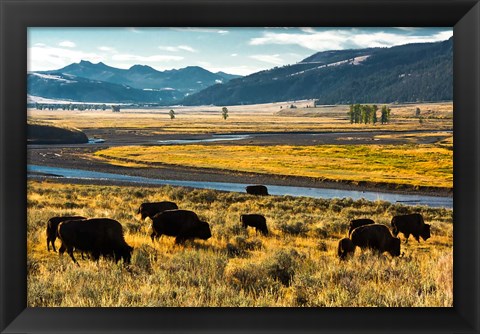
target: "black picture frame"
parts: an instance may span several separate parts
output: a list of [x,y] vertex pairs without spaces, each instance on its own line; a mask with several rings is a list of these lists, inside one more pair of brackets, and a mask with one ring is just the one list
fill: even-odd
[[[291,332],[343,332],[478,333],[480,328],[479,315],[479,222],[479,185],[480,37],[480,3],[472,0],[415,0],[349,0],[329,1],[217,0],[137,1],[131,0],[109,1],[0,0],[1,95],[0,132],[1,167],[0,172],[0,223],[1,233],[0,330],[4,333],[100,333],[187,332],[223,333],[264,332],[276,333]],[[27,57],[26,52],[27,28],[43,26],[87,27],[118,26],[402,26],[454,26],[454,307],[449,308],[181,308],[27,308],[26,289],[26,75]]]

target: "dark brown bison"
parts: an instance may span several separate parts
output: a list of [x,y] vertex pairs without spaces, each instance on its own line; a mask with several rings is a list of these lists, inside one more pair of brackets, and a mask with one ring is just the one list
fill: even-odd
[[242,214],[240,217],[240,222],[241,220],[243,226],[245,229],[249,226],[254,227],[257,234],[258,230],[259,231],[264,235],[268,235],[268,231],[266,222],[266,218],[262,215],[258,214]]
[[400,239],[392,236],[387,226],[380,224],[371,224],[358,227],[353,230],[351,235],[351,239],[354,245],[359,247],[363,249],[368,248],[372,249],[381,253],[386,251],[393,256],[400,256]]
[[406,237],[405,243],[408,243],[409,234],[413,235],[417,242],[420,242],[419,237],[426,241],[431,236],[430,231],[430,225],[424,223],[424,220],[421,214],[410,214],[408,215],[394,216],[391,221],[393,235],[396,236],[401,232]]
[[47,250],[50,251],[50,247],[49,246],[51,242],[51,244],[54,252],[56,252],[55,243],[57,236],[57,229],[59,224],[64,221],[69,220],[77,220],[86,219],[86,217],[80,216],[64,216],[62,217],[54,217],[50,218],[47,222],[46,234],[47,240]]
[[350,221],[348,235],[350,237],[352,231],[356,228],[362,226],[371,224],[375,224],[375,222],[371,219],[365,218],[361,218],[363,219],[355,219]]
[[60,223],[58,227],[58,236],[62,242],[62,246],[59,250],[60,255],[67,251],[74,262],[78,264],[72,253],[74,249],[89,253],[94,260],[98,260],[101,255],[108,258],[112,258],[117,262],[122,258],[125,263],[130,263],[133,248],[126,243],[124,238],[122,225],[118,221],[107,218],[94,218],[83,220],[71,220]]
[[337,252],[340,259],[341,260],[345,260],[349,255],[353,255],[355,251],[356,246],[353,243],[351,239],[347,238],[344,238],[339,241],[338,248]]
[[137,214],[141,214],[141,219],[143,220],[147,217],[152,218],[157,214],[162,212],[166,210],[171,210],[178,209],[178,207],[176,203],[168,201],[162,201],[160,202],[142,203],[139,208],[137,212]]
[[264,196],[269,195],[268,192],[267,187],[263,185],[250,185],[245,187],[246,191],[248,194],[257,195],[262,195]]
[[176,237],[175,242],[177,244],[183,243],[187,240],[197,238],[205,240],[209,239],[212,236],[209,224],[206,222],[200,220],[195,212],[187,210],[167,210],[152,217],[152,229],[151,238],[153,243],[155,238],[158,239],[162,235],[172,236]]

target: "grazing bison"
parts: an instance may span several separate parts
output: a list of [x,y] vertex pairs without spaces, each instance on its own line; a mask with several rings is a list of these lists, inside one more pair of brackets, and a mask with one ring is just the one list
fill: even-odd
[[269,195],[268,192],[267,187],[263,185],[250,185],[245,187],[246,191],[248,194],[257,195],[265,195],[263,196]]
[[371,224],[375,224],[375,223],[372,219],[364,218],[362,219],[355,219],[350,221],[348,235],[350,237],[352,231],[356,228],[362,226]]
[[245,229],[249,226],[254,227],[256,231],[256,234],[259,230],[263,235],[268,235],[268,231],[266,223],[266,220],[264,216],[259,214],[242,214],[240,217],[240,221],[241,221],[243,226]]
[[79,220],[86,219],[86,217],[80,216],[64,216],[62,217],[54,217],[50,218],[47,222],[46,234],[47,240],[47,250],[50,251],[50,242],[51,244],[54,252],[56,252],[55,243],[55,241],[57,237],[57,229],[59,224],[64,221],[71,220]]
[[141,214],[141,219],[143,220],[147,217],[152,218],[157,214],[162,212],[166,210],[171,210],[178,209],[178,207],[176,203],[168,201],[162,201],[160,202],[142,203],[139,208],[137,212],[137,214]]
[[184,243],[186,240],[198,238],[205,240],[209,239],[211,236],[211,231],[208,223],[200,220],[195,212],[187,210],[167,210],[152,217],[152,229],[151,238],[153,243],[155,238],[157,239],[162,235],[172,236],[176,237],[175,242],[177,244]]
[[337,252],[340,259],[341,260],[345,260],[349,255],[353,255],[355,251],[356,246],[353,243],[351,239],[347,238],[344,238],[339,241],[338,247],[338,251]]
[[83,252],[88,252],[94,260],[98,260],[101,255],[105,257],[113,257],[116,263],[122,257],[125,263],[130,263],[133,248],[126,243],[124,239],[122,225],[116,220],[105,218],[93,218],[84,220],[71,220],[60,223],[58,227],[58,237],[62,240],[62,245],[59,251],[62,255],[66,250],[74,262],[78,264],[73,255],[74,248]]
[[372,224],[358,227],[354,229],[351,235],[351,239],[354,245],[359,247],[363,249],[368,248],[375,250],[381,253],[386,251],[393,256],[400,256],[400,239],[392,236],[387,226],[380,224]]
[[419,237],[426,241],[430,236],[430,225],[424,223],[424,220],[421,214],[410,214],[406,215],[394,216],[391,221],[393,235],[396,236],[401,232],[406,238],[405,242],[406,244],[411,233],[418,242],[420,242]]

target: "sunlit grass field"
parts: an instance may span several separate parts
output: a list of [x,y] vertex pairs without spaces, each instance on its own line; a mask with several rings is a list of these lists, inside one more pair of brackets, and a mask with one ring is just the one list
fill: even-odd
[[[120,113],[114,113],[110,111],[71,111],[53,110],[55,111],[29,109],[27,114],[30,120],[48,122],[54,125],[71,127],[86,130],[91,129],[114,128],[120,131],[134,129],[138,132],[148,135],[157,134],[169,134],[253,132],[326,131],[405,130],[451,130],[453,126],[453,106],[452,102],[437,103],[398,105],[391,105],[391,123],[382,125],[378,124],[350,124],[347,115],[349,109],[348,105],[312,107],[314,101],[300,101],[294,103],[290,102],[240,106],[228,106],[228,119],[224,120],[221,115],[222,106],[180,107],[175,107],[152,109],[122,109]],[[414,117],[417,106],[422,110],[423,123],[420,125],[418,118]],[[175,109],[176,119],[169,119],[169,109]],[[288,109],[292,103],[298,107],[294,109]]]
[[[340,306],[449,307],[453,306],[453,210],[395,205],[385,202],[369,202],[364,200],[338,199],[327,200],[284,196],[257,197],[252,195],[175,187],[130,187],[63,184],[51,182],[28,181],[27,241],[28,307],[57,306],[62,307],[107,306],[277,306],[336,307]],[[127,243],[134,247],[131,266],[126,266],[101,259],[98,263],[77,256],[80,266],[76,266],[68,256],[59,257],[58,253],[47,252],[45,230],[47,221],[51,216],[77,214],[89,217],[108,217],[118,220],[123,226]],[[412,238],[406,246],[402,243],[403,257],[393,259],[387,254],[379,256],[368,251],[362,253],[358,248],[354,257],[341,263],[336,256],[337,241],[346,235],[349,219],[367,217],[389,226],[392,215],[419,211],[432,227],[432,238],[419,244]],[[172,200],[181,208],[191,210],[210,223],[213,237],[208,240],[188,243],[184,246],[174,245],[174,238],[163,236],[158,243],[153,244],[148,236],[149,224],[141,221],[135,213],[141,202]],[[238,217],[244,213],[260,213],[266,215],[270,236],[255,235],[253,230],[244,231]]]
[[285,145],[275,146],[211,145],[130,146],[113,147],[95,152],[95,156],[114,164],[139,167],[151,166],[156,163],[237,171],[290,176],[304,176],[322,180],[360,182],[386,183],[419,187],[417,186],[453,188],[453,152],[447,140],[443,145],[432,144],[418,145],[411,144],[403,145],[340,145],[294,146]]

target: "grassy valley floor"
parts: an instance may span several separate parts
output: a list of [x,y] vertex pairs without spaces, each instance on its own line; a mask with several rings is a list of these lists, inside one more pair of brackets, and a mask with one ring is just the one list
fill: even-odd
[[[60,183],[28,181],[27,238],[28,306],[231,306],[317,306],[324,307],[347,306],[430,306],[451,307],[453,303],[453,210],[422,207],[408,207],[382,202],[355,201],[348,199],[326,200],[285,196],[259,197],[243,194],[181,188],[167,186],[154,188],[64,184]],[[75,266],[66,253],[62,258],[46,249],[45,228],[49,217],[69,214],[77,214],[89,217],[110,217],[122,223],[127,243],[134,247],[132,264],[128,267],[101,259],[98,263],[79,259],[80,267]],[[407,245],[402,244],[403,257],[393,259],[387,254],[378,256],[368,251],[362,252],[358,249],[352,259],[341,263],[336,256],[337,241],[346,235],[348,221],[354,218],[369,217],[388,226],[392,215],[419,211],[432,226],[432,238],[425,242],[418,243],[412,239]],[[134,213],[143,201],[173,200],[182,208],[191,210],[210,223],[213,237],[206,241],[196,241],[182,246],[174,245],[173,238],[163,237],[153,245],[148,235],[149,225]],[[257,236],[253,230],[246,231],[240,226],[239,216],[243,213],[260,213],[265,215],[271,232],[269,236]]]

